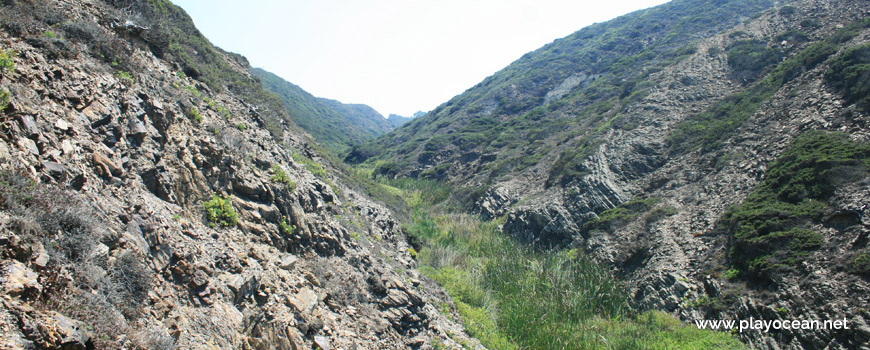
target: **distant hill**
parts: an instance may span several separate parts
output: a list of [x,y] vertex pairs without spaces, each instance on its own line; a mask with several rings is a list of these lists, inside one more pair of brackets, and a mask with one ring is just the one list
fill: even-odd
[[373,139],[394,129],[391,122],[369,106],[361,104],[347,104],[334,100],[315,97],[298,86],[289,82],[274,74],[259,68],[252,68],[251,73],[260,79],[264,87],[279,97],[289,112],[292,120],[300,127],[309,133],[321,144],[334,153],[339,154],[344,152],[350,147]]
[[411,117],[407,117],[395,114],[389,114],[388,120],[391,125],[394,129],[400,127],[414,118],[421,115],[426,114],[423,112],[417,112]]

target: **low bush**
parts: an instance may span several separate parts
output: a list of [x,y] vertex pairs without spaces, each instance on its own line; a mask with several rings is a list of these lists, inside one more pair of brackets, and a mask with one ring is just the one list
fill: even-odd
[[[50,257],[48,266],[40,272],[40,281],[44,287],[41,294],[33,301],[38,308],[56,311],[85,323],[96,337],[92,339],[96,348],[122,348],[123,344],[118,343],[119,336],[130,333],[132,324],[140,317],[140,308],[152,287],[153,273],[133,251],[116,251],[118,258],[110,260],[107,255],[97,253],[100,242],[114,237],[102,226],[101,216],[75,193],[46,184],[39,184],[15,173],[3,172],[0,176],[0,208],[6,215],[0,222],[0,227],[13,232],[21,238],[21,242],[41,244]],[[6,258],[28,260],[29,251],[17,251],[23,256],[2,256]]]
[[870,113],[870,44],[862,44],[848,49],[832,60],[831,64],[825,73],[825,80],[829,85],[842,94],[847,103],[856,105],[858,109],[866,113]]
[[765,179],[751,195],[739,206],[727,212],[723,217],[722,224],[734,237],[730,256],[734,266],[747,272],[745,276],[751,279],[768,279],[771,273],[796,266],[806,255],[822,246],[824,241],[820,234],[807,228],[811,222],[818,221],[821,214],[829,206],[826,201],[839,185],[857,180],[870,169],[870,146],[852,141],[845,134],[817,131],[808,131],[796,138],[789,147],[768,169]]
[[850,272],[857,274],[870,275],[870,254],[865,252],[857,255],[849,261],[848,268]]
[[[861,29],[870,27],[870,20],[861,20],[853,23],[839,30],[822,41],[811,44],[773,68],[763,79],[742,92],[727,97],[716,103],[706,111],[689,117],[677,125],[667,140],[672,152],[687,152],[698,148],[705,152],[713,150],[729,137],[784,85],[806,71],[813,69],[838,51],[839,45],[857,35]],[[761,45],[749,43],[752,41],[743,41],[745,46],[734,53],[748,55],[745,60],[736,62],[746,62],[747,66],[758,68],[754,62],[757,58],[752,58],[753,47]],[[856,91],[863,91],[859,86]],[[765,51],[760,48],[754,51]],[[761,52],[762,56],[768,55]]]
[[203,207],[206,213],[206,217],[208,222],[211,227],[214,227],[218,225],[228,227],[238,225],[238,216],[232,205],[229,197],[227,196],[222,197],[215,194],[216,195],[212,195],[212,199],[203,203]]

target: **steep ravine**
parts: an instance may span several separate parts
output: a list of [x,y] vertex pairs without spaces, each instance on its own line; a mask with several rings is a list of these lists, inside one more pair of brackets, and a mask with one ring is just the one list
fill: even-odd
[[[468,209],[486,219],[504,218],[503,233],[536,245],[583,249],[625,282],[637,307],[668,311],[689,322],[706,319],[849,320],[849,330],[811,330],[747,331],[737,335],[753,349],[859,349],[870,345],[867,305],[870,286],[866,269],[868,222],[862,205],[868,202],[866,152],[847,160],[830,161],[839,155],[823,153],[803,162],[810,170],[779,178],[825,188],[824,195],[802,198],[775,192],[766,199],[782,207],[760,205],[759,191],[781,185],[765,182],[788,162],[783,155],[810,151],[794,147],[812,137],[843,143],[845,148],[864,149],[870,140],[867,108],[845,96],[829,79],[832,63],[851,51],[862,53],[869,40],[867,1],[808,0],[777,3],[747,2],[762,8],[734,23],[716,22],[722,29],[687,43],[691,47],[667,65],[645,56],[634,61],[650,65],[639,82],[617,86],[637,78],[619,62],[603,69],[592,64],[569,66],[578,72],[562,73],[568,61],[585,59],[593,45],[612,48],[611,40],[640,34],[604,31],[628,23],[640,25],[662,6],[590,27],[529,54],[425,116],[375,142],[354,149],[345,160],[370,163],[381,176],[414,176],[448,181],[473,200]],[[599,87],[623,88],[621,97],[598,100],[598,90],[583,90],[597,82]],[[764,219],[771,225],[754,227],[758,237],[740,238],[741,224]],[[754,57],[770,57],[742,65],[738,63],[743,46],[754,47]],[[673,1],[668,6],[721,6],[723,2]],[[703,15],[682,17],[662,16],[665,23],[692,23]],[[609,86],[591,72],[619,73]],[[655,48],[652,40],[617,43]]]
[[[334,174],[338,171],[310,145],[311,139],[289,127],[278,139],[265,128],[274,117],[242,93],[211,87],[184,74],[176,58],[154,48],[154,22],[146,22],[121,1],[62,0],[45,2],[8,1],[0,5],[4,20],[0,33],[1,85],[8,102],[0,112],[0,329],[0,349],[382,349],[479,347],[460,326],[437,310],[451,301],[438,286],[419,276],[398,222],[388,210],[347,186]],[[237,74],[253,81],[243,60],[223,53],[219,58]],[[122,65],[105,58],[110,51],[124,54]],[[172,6],[169,2],[152,1],[156,14]],[[212,203],[216,220],[210,223],[205,209]],[[190,21],[183,15],[162,21]]]

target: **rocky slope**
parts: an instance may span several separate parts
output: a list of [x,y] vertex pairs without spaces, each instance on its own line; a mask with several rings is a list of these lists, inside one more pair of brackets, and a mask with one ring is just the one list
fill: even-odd
[[[0,349],[311,349],[390,349],[477,346],[448,316],[450,301],[437,285],[419,276],[400,227],[389,211],[339,181],[334,167],[309,146],[309,137],[292,129],[276,130],[276,126],[293,124],[267,104],[275,99],[257,89],[244,59],[215,49],[186,51],[183,45],[207,45],[198,32],[176,32],[172,39],[155,35],[163,28],[193,28],[185,14],[166,1],[135,2],[86,0],[3,1],[0,37],[0,78],[4,102],[0,111],[0,310]],[[232,71],[210,71],[219,65]]]
[[[867,185],[868,109],[838,86],[839,62],[866,62],[866,45],[869,39],[867,1],[808,0],[776,4],[760,1],[734,2],[677,1],[586,28],[528,55],[427,115],[376,141],[353,149],[346,161],[377,164],[376,173],[385,176],[413,176],[446,180],[459,186],[471,209],[486,218],[506,217],[502,231],[536,244],[581,247],[600,262],[607,264],[624,280],[638,306],[666,310],[689,321],[704,319],[848,319],[850,330],[814,330],[748,331],[738,335],[752,347],[764,349],[843,349],[868,348],[870,337],[866,307],[870,290],[866,266],[868,225],[862,205],[870,200]],[[867,83],[856,79],[850,86],[859,91]],[[849,155],[839,159],[841,147]]]
[[372,108],[366,105],[358,104],[346,104],[333,100],[315,97],[297,86],[269,72],[255,67],[251,73],[259,79],[265,88],[279,97],[290,114],[290,118],[304,130],[312,135],[317,142],[336,154],[344,153],[351,147],[373,139],[396,128],[392,123]]

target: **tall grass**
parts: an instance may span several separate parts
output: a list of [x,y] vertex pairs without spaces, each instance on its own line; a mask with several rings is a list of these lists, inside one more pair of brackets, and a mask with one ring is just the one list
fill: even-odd
[[424,274],[442,284],[451,296],[467,330],[490,349],[743,349],[743,345],[729,334],[701,331],[661,312],[636,313],[630,309],[626,294],[607,269],[599,266],[576,250],[538,250],[507,237],[499,232],[499,221],[483,222],[471,216],[456,214],[438,215],[418,206],[405,229],[425,244],[418,257]]

